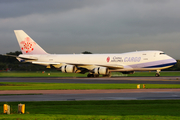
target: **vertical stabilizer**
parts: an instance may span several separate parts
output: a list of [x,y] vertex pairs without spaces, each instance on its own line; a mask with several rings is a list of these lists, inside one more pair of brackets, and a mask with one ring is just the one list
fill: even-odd
[[23,54],[46,54],[48,53],[44,51],[34,40],[30,37],[22,30],[14,30],[15,34],[21,50]]

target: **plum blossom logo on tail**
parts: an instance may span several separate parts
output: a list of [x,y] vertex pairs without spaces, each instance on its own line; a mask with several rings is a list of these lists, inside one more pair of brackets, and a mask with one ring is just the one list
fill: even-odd
[[25,40],[20,42],[21,48],[21,50],[26,52],[27,53],[32,52],[34,50],[34,46],[37,44],[28,37],[26,37]]
[[110,61],[110,57],[107,57],[106,61],[109,62]]

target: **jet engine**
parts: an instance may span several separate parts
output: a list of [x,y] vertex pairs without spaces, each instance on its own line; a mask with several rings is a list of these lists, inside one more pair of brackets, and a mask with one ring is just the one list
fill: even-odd
[[65,73],[72,73],[76,72],[77,69],[76,66],[72,65],[63,65],[65,66],[61,66],[60,70]]
[[93,71],[94,74],[103,75],[108,75],[109,73],[109,69],[106,67],[96,67],[98,68],[94,68]]

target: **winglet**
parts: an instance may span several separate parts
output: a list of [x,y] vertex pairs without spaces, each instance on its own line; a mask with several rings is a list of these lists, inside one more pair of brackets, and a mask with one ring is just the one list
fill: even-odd
[[49,54],[41,48],[34,40],[30,37],[22,30],[14,30],[14,32],[16,36],[18,42],[21,50],[23,54]]

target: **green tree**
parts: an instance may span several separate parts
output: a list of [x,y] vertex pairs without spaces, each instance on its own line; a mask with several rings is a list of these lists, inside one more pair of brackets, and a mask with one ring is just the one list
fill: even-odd
[[0,70],[8,70],[6,69],[14,70],[33,71],[42,70],[46,70],[46,67],[45,66],[35,65],[34,65],[30,63],[24,63],[20,62],[15,58],[17,57],[13,57],[7,56],[6,55],[11,55],[18,56],[18,55],[23,53],[19,51],[14,51],[16,52],[10,52],[5,55],[0,55]]
[[92,53],[88,51],[84,51],[84,52],[81,53],[83,54],[92,54]]

